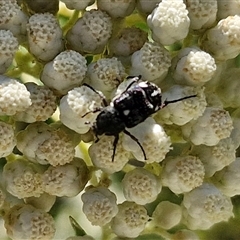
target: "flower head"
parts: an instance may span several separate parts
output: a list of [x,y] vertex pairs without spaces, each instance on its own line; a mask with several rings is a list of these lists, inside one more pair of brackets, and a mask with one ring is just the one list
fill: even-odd
[[43,187],[44,191],[52,195],[55,195],[59,197],[65,196],[70,197],[76,196],[85,186],[87,182],[89,179],[89,171],[85,163],[82,159],[78,159],[76,158],[70,163],[66,164],[62,166],[55,166],[57,167],[49,166],[48,168],[43,174],[42,178],[43,182]]
[[96,89],[100,90],[100,91],[104,92],[105,95],[110,95],[111,92],[124,80],[126,76],[125,69],[121,62],[116,58],[115,57],[113,58],[105,58],[107,59],[102,58],[95,62],[92,62],[88,67],[88,74],[90,85]]
[[56,109],[57,108],[56,97],[52,91],[46,86],[40,86],[32,82],[25,83],[26,89],[30,92],[30,96],[32,104],[25,110],[21,112],[16,113],[13,118],[17,120],[17,121],[21,121],[30,123],[38,121],[45,121],[52,116]]
[[54,61],[49,62],[45,65],[41,75],[41,81],[47,86],[55,91],[60,95],[65,94],[71,89],[80,85],[85,77],[87,70],[87,63],[85,58],[79,53],[72,50],[66,50],[57,55],[53,60]]
[[197,86],[202,85],[211,80],[213,76],[217,69],[214,58],[209,54],[199,49],[195,48],[185,48],[179,51],[177,56],[174,60],[175,63],[171,64],[174,69],[173,77],[176,83],[180,84],[184,84],[192,86]]
[[211,53],[212,56],[218,61],[225,61],[229,59],[235,58],[240,52],[240,18],[239,14],[234,16],[228,16],[227,18],[220,20],[216,26],[206,31],[201,41],[202,47],[205,51]]
[[20,131],[17,135],[17,147],[30,161],[37,162],[44,165],[51,164],[52,166],[63,165],[72,161],[75,153],[75,147],[73,142],[68,134],[61,129],[57,129],[42,122],[36,122],[38,123],[33,123],[29,125],[25,130]]
[[216,0],[207,1],[203,0],[198,0],[194,1],[190,0],[186,0],[186,5],[189,12],[190,24],[190,28],[194,30],[204,29],[208,28],[212,26],[216,20],[216,17],[218,9],[218,1]]
[[5,157],[12,153],[12,151],[14,148],[16,144],[16,140],[14,131],[14,127],[11,125],[4,122],[0,121],[0,134],[1,138],[0,145],[0,157]]
[[[171,143],[170,139],[167,135],[164,130],[160,125],[156,124],[154,120],[150,117],[143,122],[132,128],[128,129],[129,132],[136,137],[144,150],[148,163],[157,162],[161,162],[165,157],[171,148]],[[127,135],[125,133],[123,140],[123,146],[127,151],[131,151],[135,158],[140,161],[145,161],[143,153],[140,148],[139,144]]]
[[60,109],[60,119],[63,124],[69,128],[81,134],[88,132],[91,127],[95,121],[98,114],[97,109],[101,109],[103,101],[102,93],[97,93],[87,86],[83,85],[83,86],[75,88],[69,91],[67,95],[61,98],[59,109]]
[[43,61],[47,61],[51,60],[58,54],[62,51],[64,47],[62,37],[62,31],[54,15],[46,12],[47,13],[38,13],[31,16],[27,25],[27,31],[29,47],[30,52],[34,55],[39,59]]
[[103,226],[111,221],[112,218],[117,214],[118,210],[118,208],[116,202],[116,198],[115,194],[111,192],[111,191],[104,187],[99,187],[95,188],[91,188],[87,190],[86,191],[82,196],[83,206],[83,211],[87,217],[90,222],[94,225]]
[[19,204],[12,207],[7,213],[4,217],[4,225],[7,231],[8,236],[14,239],[28,239],[30,240],[53,239],[55,232],[55,226],[53,218],[51,215],[41,210],[37,209],[30,205]]
[[204,87],[194,87],[179,85],[174,85],[167,91],[163,93],[163,100],[169,101],[189,96],[194,96],[196,93],[196,97],[194,97],[180,101],[176,103],[170,104],[160,110],[156,115],[156,120],[162,122],[166,124],[175,124],[181,126],[191,121],[196,119],[203,114],[207,104],[206,99],[204,92]]
[[164,47],[157,43],[145,42],[145,43],[142,48],[138,51],[134,52],[131,58],[132,66],[130,70],[130,74],[133,75],[142,75],[142,78],[147,80],[150,81],[162,80],[166,75],[171,64],[171,58],[169,53]]
[[96,54],[101,53],[104,49],[104,48],[112,33],[112,24],[111,19],[108,14],[103,11],[99,10],[95,10],[93,9],[84,13],[83,17],[78,20],[72,28],[68,31],[67,36],[67,40],[72,49],[80,52],[84,52]]
[[9,30],[13,33],[13,34],[18,40],[20,42],[26,41],[26,25],[28,20],[28,16],[22,11],[20,6],[18,5],[17,0],[1,0],[0,3],[0,17],[1,15],[0,24],[0,29]]
[[18,47],[18,42],[17,38],[13,36],[12,32],[8,30],[0,30],[0,73],[3,74],[11,64],[13,60],[15,52],[17,51]]
[[142,168],[135,168],[135,169],[126,173],[122,181],[123,188],[123,192],[125,197],[128,201],[132,201],[138,204],[143,205],[151,202],[155,200],[160,192],[162,187],[160,183],[160,181],[157,177],[157,176]]
[[158,42],[164,45],[170,45],[181,39],[185,38],[187,35],[189,30],[190,20],[188,16],[188,12],[184,3],[183,0],[170,1],[166,0],[162,0],[159,4],[147,18],[147,23],[149,27],[152,31],[153,39]]
[[213,146],[206,146],[204,145],[194,146],[191,152],[191,154],[197,156],[201,161],[204,164],[205,172],[206,177],[210,177],[216,172],[222,169],[226,166],[227,166],[236,159],[236,152],[234,143],[232,138],[226,138],[221,140],[220,139],[219,143]]
[[240,194],[240,188],[238,182],[239,184],[240,176],[239,170],[240,164],[240,159],[238,156],[234,161],[220,171],[216,172],[214,176],[213,177],[213,181],[217,188],[225,195],[231,197],[235,196]]
[[184,193],[184,198],[182,203],[183,209],[183,222],[188,228],[192,230],[199,229],[205,230],[210,228],[214,224],[222,221],[226,221],[233,216],[233,206],[229,197],[227,197],[221,193],[219,189],[217,189],[214,185],[205,183],[203,185],[195,189],[188,193]]
[[24,84],[21,83],[16,80],[3,75],[0,75],[0,115],[8,115],[10,116],[25,110],[32,104],[30,96],[30,92],[27,89]]
[[168,201],[161,201],[157,206],[154,211],[152,215],[154,224],[159,227],[166,229],[169,229],[173,227],[179,223],[181,219],[182,215],[181,207],[179,205],[172,203]]
[[135,8],[136,2],[135,0],[116,0],[118,1],[112,0],[108,1],[102,0],[98,0],[97,3],[98,8],[108,13],[111,17],[116,18],[122,17],[122,18],[127,16],[131,14]]
[[86,9],[87,6],[89,6],[94,3],[94,0],[86,0],[82,1],[76,0],[62,0],[62,2],[64,2],[67,7],[67,8],[72,9],[78,10],[82,10]]
[[193,144],[197,145],[204,144],[208,146],[212,146],[215,145],[222,139],[229,137],[233,128],[233,123],[228,111],[225,110],[221,108],[215,107],[206,107],[206,108],[202,116],[200,116],[197,120],[193,120],[186,124],[182,127],[183,135],[190,140]]
[[134,238],[138,236],[144,229],[149,217],[147,214],[147,210],[142,206],[132,202],[125,201],[124,203],[118,205],[118,212],[111,222],[111,227],[113,231],[117,236],[125,238]]
[[161,179],[163,186],[167,186],[170,190],[177,194],[188,192],[192,190],[197,187],[202,185],[204,179],[205,171],[203,164],[200,160],[199,158],[192,156],[188,155],[190,156],[184,156],[170,157],[165,159],[164,162],[164,166],[161,175]]
[[99,140],[98,142],[92,144],[89,148],[89,155],[94,165],[95,166],[99,168],[103,171],[110,174],[122,170],[122,169],[128,161],[130,157],[130,153],[125,150],[122,145],[122,139],[120,138],[116,147],[116,152],[114,156],[114,161],[112,161],[113,153],[113,148],[114,148],[113,144],[114,138],[113,136],[109,136],[103,135]]
[[35,197],[39,197],[43,192],[43,188],[41,176],[42,172],[40,165],[36,165],[22,158],[20,158],[14,161],[10,162],[9,162],[5,165],[3,169],[3,173],[6,190],[14,196],[18,197],[19,198],[25,198],[34,196]]
[[141,48],[147,40],[147,33],[138,28],[134,27],[126,27],[128,28],[123,28],[117,35],[110,39],[109,44],[109,48],[110,52],[116,56],[129,56]]

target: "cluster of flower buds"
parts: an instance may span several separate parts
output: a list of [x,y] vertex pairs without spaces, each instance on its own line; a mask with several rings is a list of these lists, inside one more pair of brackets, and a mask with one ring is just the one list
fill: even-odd
[[[240,194],[240,79],[240,1],[206,0],[61,0],[0,0],[0,187],[0,213],[3,220],[0,225],[0,239],[41,239],[92,240],[147,239],[200,240],[199,232],[207,239],[236,239],[240,234],[239,228],[219,232],[217,227],[229,229],[231,218],[240,218],[232,208],[240,202],[231,199]],[[119,114],[119,121],[130,114],[143,121],[114,135],[96,128],[100,114],[109,109]],[[128,96],[128,104],[138,92],[130,91],[137,85],[146,87],[146,83],[134,83],[134,76],[141,76],[141,80],[156,85],[160,90],[145,89],[143,98],[120,111],[114,101]],[[159,93],[160,97],[155,113],[146,115],[143,104],[152,110],[152,102]],[[101,124],[107,129],[118,129],[118,124],[109,127],[102,117]],[[220,227],[219,222],[225,222]]]

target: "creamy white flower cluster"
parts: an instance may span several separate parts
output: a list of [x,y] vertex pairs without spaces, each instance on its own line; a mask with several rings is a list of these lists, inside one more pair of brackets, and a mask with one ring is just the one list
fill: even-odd
[[[239,154],[240,138],[240,57],[240,2],[216,0],[148,0],[87,0],[83,1],[57,0],[0,0],[0,149],[0,210],[7,236],[14,240],[23,239],[98,239],[156,239],[156,237],[175,240],[200,239],[197,230],[205,230],[206,239],[211,239],[212,225],[224,221],[227,229],[234,216],[233,206],[238,203],[231,198],[240,195],[240,158]],[[155,84],[162,90],[162,109],[134,127],[127,130],[130,134],[120,133],[117,145],[115,136],[105,135],[95,136],[94,128],[98,115],[113,99],[117,99],[134,82],[129,76],[140,76],[144,80]],[[71,236],[66,223],[69,214],[81,224],[70,222],[79,236]],[[226,236],[218,235],[217,239],[234,239],[240,232],[236,228],[236,233],[225,231]],[[195,96],[175,103],[163,104],[189,96]],[[142,107],[137,105],[130,112]],[[95,233],[97,228],[103,231]]]

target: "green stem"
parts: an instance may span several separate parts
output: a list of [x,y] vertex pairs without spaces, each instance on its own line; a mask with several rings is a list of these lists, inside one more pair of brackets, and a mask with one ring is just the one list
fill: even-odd
[[62,29],[64,36],[65,36],[69,29],[71,29],[74,24],[75,24],[79,17],[80,11],[78,10],[74,10],[74,11],[71,17],[67,23],[62,27]]

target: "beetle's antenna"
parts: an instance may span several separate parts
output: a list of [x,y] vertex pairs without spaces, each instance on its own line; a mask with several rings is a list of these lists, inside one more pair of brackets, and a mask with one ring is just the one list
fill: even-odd
[[127,135],[138,144],[141,149],[144,156],[144,160],[147,160],[145,151],[138,139],[133,135],[125,129],[123,132]]
[[83,118],[87,115],[91,113],[95,113],[101,111],[101,108],[97,108],[95,110],[91,111],[90,111],[81,116],[81,118]]
[[[84,83],[81,85],[88,87],[90,89],[99,96],[102,100],[102,102],[105,107],[109,105],[108,104],[104,95],[100,92],[96,90],[91,86],[86,83]],[[83,115],[82,114],[82,118],[91,113],[95,113],[100,111],[103,109],[101,108],[97,108],[92,111],[90,111],[86,113]]]
[[91,86],[86,83],[83,83],[82,85],[87,87],[97,94],[98,96],[99,94],[99,96],[102,100],[103,104],[105,107],[109,105],[108,104],[104,95],[100,92],[96,90]]
[[169,104],[175,103],[186,99],[192,98],[198,96],[196,94],[194,95],[192,95],[177,99],[168,101],[169,100],[165,100],[162,104],[160,108],[161,109],[165,107]]

